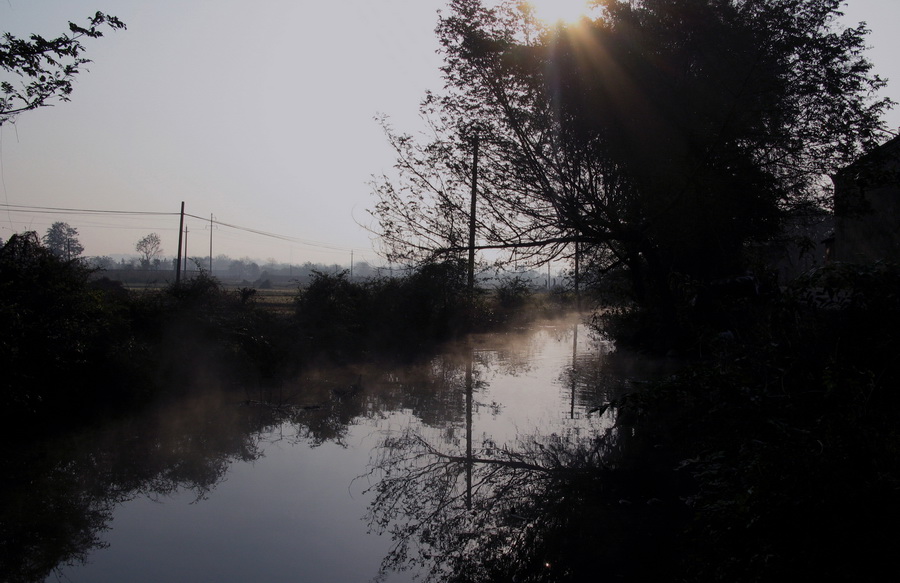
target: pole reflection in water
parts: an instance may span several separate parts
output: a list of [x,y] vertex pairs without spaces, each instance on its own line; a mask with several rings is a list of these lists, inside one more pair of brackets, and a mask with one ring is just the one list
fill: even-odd
[[616,517],[605,499],[596,504],[597,493],[603,490],[607,459],[616,442],[609,434],[583,438],[536,434],[521,437],[514,445],[478,448],[462,457],[426,440],[419,432],[411,429],[386,439],[373,460],[372,474],[377,476],[367,520],[378,532],[389,532],[395,544],[382,564],[382,573],[407,569],[419,571],[427,581],[485,581],[554,580],[549,571],[556,569],[560,578],[583,571],[588,557],[594,558],[603,551],[592,547],[603,542],[603,532]]
[[473,460],[472,456],[473,402],[473,369],[474,353],[470,345],[467,351],[469,353],[466,362],[466,374],[465,378],[466,388],[466,451],[467,457],[466,470],[467,494],[466,503],[467,509],[471,510],[472,506],[472,480]]
[[[572,373],[571,378],[570,419],[575,419],[576,387],[577,387],[576,376]],[[578,327],[577,323],[573,325],[572,359],[572,370],[576,370],[577,360]]]
[[[633,476],[626,468],[634,447],[630,432],[619,432],[613,417],[619,398],[635,389],[634,382],[661,375],[668,363],[635,362],[627,353],[614,355],[592,342],[590,350],[579,346],[579,324],[547,329],[556,338],[557,355],[556,382],[539,385],[545,394],[551,383],[562,388],[555,403],[543,401],[544,410],[530,409],[526,418],[514,414],[504,423],[496,419],[538,395],[525,388],[544,371],[529,366],[543,358],[541,352],[531,353],[527,365],[508,375],[491,376],[498,366],[487,366],[499,353],[477,349],[465,363],[466,441],[464,453],[453,440],[443,440],[426,426],[412,425],[387,436],[372,454],[369,475],[373,497],[366,519],[375,531],[390,534],[394,545],[382,564],[381,575],[410,568],[428,581],[484,582],[503,581],[530,581],[637,580],[653,571],[653,553],[662,554],[655,533],[665,531],[678,500],[657,505],[657,496],[670,498],[650,476]],[[478,400],[493,393],[503,405],[503,412],[490,418],[478,414]],[[519,430],[508,433],[509,424]],[[473,423],[480,429],[474,436]]]
[[[508,333],[479,335],[418,365],[313,372],[271,392],[248,395],[219,394],[194,400],[186,397],[158,410],[63,443],[37,446],[42,458],[26,453],[6,461],[1,518],[0,572],[22,582],[60,579],[78,582],[128,581],[365,580],[377,574],[380,562],[385,581],[407,581],[410,573],[394,574],[394,569],[423,569],[438,580],[456,573],[478,581],[476,569],[507,581],[516,573],[576,564],[579,552],[596,555],[562,535],[571,527],[590,534],[601,512],[584,503],[602,481],[609,449],[617,447],[609,416],[587,414],[615,397],[609,372],[635,377],[636,368],[610,356],[605,344],[593,344],[570,318]],[[372,532],[391,532],[396,538],[368,536],[364,515]]]
[[[375,531],[390,534],[394,545],[382,564],[382,576],[396,570],[412,569],[431,581],[556,580],[585,569],[586,557],[595,557],[599,552],[592,546],[604,540],[603,529],[615,519],[605,503],[595,503],[618,439],[613,425],[603,418],[586,414],[598,399],[607,404],[612,395],[596,386],[606,353],[595,346],[580,359],[577,324],[547,330],[556,337],[560,349],[568,344],[565,331],[571,334],[571,352],[559,351],[557,377],[568,398],[527,413],[540,421],[525,434],[508,433],[509,420],[496,422],[504,413],[486,418],[476,415],[478,400],[491,392],[511,394],[500,401],[507,407],[535,397],[526,387],[528,372],[537,377],[543,372],[529,367],[542,356],[531,352],[528,363],[508,375],[492,377],[498,357],[508,364],[517,359],[493,350],[466,350],[464,382],[466,438],[464,451],[460,451],[453,440],[442,439],[426,426],[410,426],[388,435],[373,453],[367,478],[374,484],[369,490],[374,496],[366,518]],[[476,440],[473,427],[476,417],[483,432]],[[560,416],[554,421],[541,416],[554,410]],[[527,419],[513,417],[512,426],[519,428]]]

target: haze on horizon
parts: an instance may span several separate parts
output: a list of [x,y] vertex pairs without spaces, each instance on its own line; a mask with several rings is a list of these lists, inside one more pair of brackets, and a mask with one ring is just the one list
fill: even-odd
[[[177,251],[179,206],[183,200],[188,217],[189,255],[208,255],[210,214],[223,223],[282,236],[278,238],[222,226],[213,227],[214,254],[294,263],[348,264],[350,259],[380,263],[365,226],[373,201],[368,183],[371,176],[389,170],[395,158],[374,118],[384,113],[398,130],[414,132],[424,129],[417,108],[427,89],[441,90],[439,45],[433,31],[445,0],[345,0],[339,3],[262,0],[251,5],[233,0],[181,3],[170,0],[147,3],[136,0],[11,0],[0,4],[0,31],[23,37],[33,32],[52,38],[66,31],[68,20],[81,24],[97,10],[120,17],[129,29],[86,40],[86,57],[93,61],[77,81],[70,102],[29,112],[0,127],[0,204],[34,207],[91,209],[160,213],[137,216],[1,210],[0,237],[31,229],[42,235],[53,221],[64,221],[77,228],[87,256],[134,253],[134,242],[152,231],[160,234],[166,256]],[[866,21],[871,29],[869,58],[878,74],[891,80],[884,94],[900,102],[900,41],[892,30],[900,18],[900,3],[893,0],[848,0],[845,25]],[[888,127],[900,127],[900,111],[895,109],[887,120]]]

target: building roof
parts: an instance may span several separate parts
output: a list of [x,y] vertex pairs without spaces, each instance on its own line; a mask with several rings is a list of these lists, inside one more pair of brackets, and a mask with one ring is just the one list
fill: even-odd
[[834,175],[835,183],[850,181],[856,182],[858,186],[870,187],[883,185],[885,182],[892,181],[896,182],[897,176],[896,168],[891,173],[884,174],[891,163],[900,163],[900,136],[897,136],[861,155],[855,162],[840,170]]

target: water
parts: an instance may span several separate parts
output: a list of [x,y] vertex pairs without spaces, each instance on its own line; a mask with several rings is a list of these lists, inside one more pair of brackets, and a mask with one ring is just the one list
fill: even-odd
[[134,582],[185,581],[365,581],[373,578],[388,542],[368,535],[361,519],[367,503],[352,483],[368,461],[367,450],[372,444],[365,425],[354,427],[347,437],[348,448],[329,442],[315,449],[282,438],[281,433],[292,431],[288,426],[262,435],[261,458],[251,463],[233,463],[220,483],[199,502],[192,491],[180,491],[164,498],[139,497],[118,507],[104,539],[110,546],[91,555],[86,566],[63,568],[60,580],[77,582],[128,581]]
[[[610,429],[611,417],[599,408],[638,380],[660,373],[646,361],[637,362],[594,337],[573,317],[502,333],[473,336],[420,365],[397,368],[360,367],[349,370],[315,372],[266,394],[240,395],[217,392],[194,397],[42,450],[23,473],[30,486],[20,493],[23,517],[34,524],[12,525],[18,537],[3,560],[17,568],[22,580],[82,582],[203,581],[370,581],[385,564],[384,581],[408,582],[423,565],[398,559],[396,542],[383,530],[400,519],[416,525],[410,536],[429,539],[412,545],[420,549],[436,545],[429,492],[437,495],[444,522],[471,521],[472,513],[457,510],[491,503],[492,473],[486,482],[476,459],[496,458],[547,436],[557,440],[581,440]],[[430,489],[449,467],[455,472],[441,491]],[[392,491],[385,470],[402,473]],[[400,514],[387,512],[375,503],[397,504]],[[397,436],[413,437],[402,443],[388,441]],[[483,522],[463,528],[490,529]],[[417,475],[421,469],[442,473]],[[421,502],[425,514],[415,514]]]

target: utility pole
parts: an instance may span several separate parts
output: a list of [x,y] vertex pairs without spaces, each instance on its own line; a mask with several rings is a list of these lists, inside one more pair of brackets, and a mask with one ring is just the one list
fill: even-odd
[[350,268],[349,276],[351,283],[353,280],[353,273],[354,253],[352,249],[351,251],[351,255]]
[[[471,185],[468,249],[468,278],[467,285],[469,307],[468,314],[470,325],[474,319],[474,281],[475,247],[476,213],[478,169],[479,145],[479,138],[477,132],[473,138],[473,157]],[[468,346],[469,357],[467,363],[465,380],[466,384],[466,460],[466,509],[471,511],[472,505],[472,485],[473,463],[472,437],[473,425],[473,369],[474,351],[471,345]]]
[[184,264],[183,271],[187,277],[187,272],[188,250],[188,228],[189,227],[185,226],[184,231]]
[[180,283],[181,273],[182,249],[182,233],[184,229],[184,201],[181,202],[180,222],[179,229],[178,250],[176,264],[176,284]]
[[210,219],[210,239],[209,262],[209,273],[211,277],[213,274],[213,215],[211,212]]
[[473,139],[473,160],[470,205],[468,252],[468,291],[470,307],[474,305],[474,281],[475,247],[476,211],[479,146],[479,139],[477,133]]

